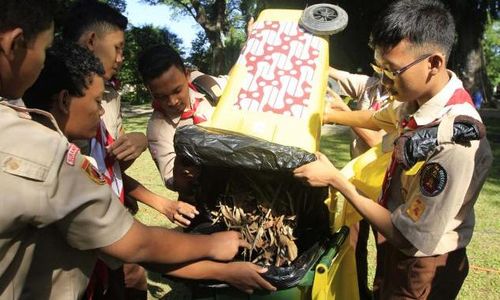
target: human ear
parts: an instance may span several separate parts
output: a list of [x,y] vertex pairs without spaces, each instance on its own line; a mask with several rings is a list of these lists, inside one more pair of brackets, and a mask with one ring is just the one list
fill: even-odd
[[63,90],[59,92],[57,96],[57,106],[59,110],[60,111],[65,114],[69,114],[70,107],[71,101],[69,94],[67,90]]
[[443,55],[438,53],[433,55],[429,58],[430,65],[430,69],[432,74],[437,74],[442,68],[446,68],[446,63],[445,59]]
[[14,60],[17,51],[21,49],[26,48],[26,43],[23,32],[22,28],[15,28],[5,32],[0,35],[0,51],[10,60]]
[[84,33],[79,40],[79,43],[91,51],[94,51],[97,37],[95,32],[93,31],[88,31]]

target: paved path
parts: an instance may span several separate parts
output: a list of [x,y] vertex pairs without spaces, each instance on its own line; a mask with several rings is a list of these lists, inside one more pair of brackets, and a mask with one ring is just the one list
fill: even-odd
[[142,115],[149,114],[153,111],[151,104],[131,105],[128,103],[122,103],[122,111],[123,117],[134,117]]

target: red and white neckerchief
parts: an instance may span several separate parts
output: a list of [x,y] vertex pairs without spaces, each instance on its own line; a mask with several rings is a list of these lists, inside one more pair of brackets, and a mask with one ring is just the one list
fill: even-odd
[[[396,169],[397,165],[394,150],[391,157],[391,161],[387,169],[385,174],[384,179],[382,186],[382,190],[378,200],[378,203],[384,207],[387,207],[388,193],[393,175]],[[463,88],[460,88],[455,91],[453,95],[446,104],[445,107],[449,107],[453,105],[457,105],[467,103],[475,107],[470,96]],[[407,119],[403,119],[400,123],[400,128],[402,128],[402,134],[408,131],[416,130],[419,126],[413,116]]]
[[107,154],[106,147],[112,144],[114,140],[107,130],[103,121],[101,119],[100,125],[97,131],[96,137],[91,140],[91,150],[90,155],[96,160],[98,169],[103,175],[106,183],[110,185],[114,193],[119,197],[123,205],[124,201],[124,192],[120,166],[117,160]]
[[[119,198],[121,203],[124,204],[124,194],[123,183],[121,175],[121,170],[117,160],[107,155],[106,147],[112,144],[114,140],[107,130],[102,119],[101,121],[95,137],[91,139],[90,145],[91,149],[90,156],[96,160],[98,170],[103,176],[107,184],[111,187],[113,191]],[[98,296],[95,293],[98,286],[105,290],[108,288],[109,280],[109,272],[106,265],[103,261],[99,260],[96,263],[87,288],[84,299],[91,300]]]
[[[203,122],[207,120],[204,116],[196,113],[197,110],[200,104],[203,99],[201,98],[195,98],[195,100],[192,104],[191,108],[189,110],[185,110],[181,115],[179,119],[184,120],[192,118],[193,120],[193,124],[197,124]],[[157,100],[153,101],[152,106],[154,110],[159,111],[165,114],[164,110],[162,109],[160,104]],[[196,92],[198,92],[193,84],[189,82],[188,85],[190,89]]]

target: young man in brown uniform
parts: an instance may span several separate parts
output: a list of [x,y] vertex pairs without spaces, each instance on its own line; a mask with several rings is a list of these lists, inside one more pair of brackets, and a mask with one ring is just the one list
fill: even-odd
[[[222,260],[232,259],[239,245],[238,233],[230,232],[209,236],[190,236],[159,228],[147,227],[134,220],[114,196],[109,188],[84,156],[68,151],[69,145],[67,140],[58,129],[52,130],[26,118],[25,110],[0,103],[0,160],[3,168],[0,174],[1,201],[0,222],[0,299],[19,299],[26,282],[26,276],[32,264],[33,255],[38,243],[38,235],[43,228],[51,225],[66,242],[76,249],[113,256],[118,260],[136,262],[178,263],[206,257]],[[0,5],[0,97],[11,99],[20,98],[26,89],[33,84],[42,69],[45,58],[45,51],[53,41],[52,5],[49,1],[27,0],[3,0]],[[81,282],[70,280],[67,287],[65,299],[74,299],[73,290],[80,287]],[[57,260],[52,253],[45,253],[40,260]],[[49,277],[37,279],[50,286],[53,279]],[[81,263],[92,266],[96,261],[86,261]],[[53,120],[51,114],[44,114],[49,121]],[[35,114],[40,112],[27,110]]]
[[[101,117],[108,133],[112,139],[104,138],[108,142],[104,151],[96,151],[96,139],[92,141],[93,145],[89,145],[88,141],[75,141],[85,154],[102,154],[94,158],[98,161],[112,162],[116,181],[115,188],[125,201],[125,205],[135,211],[137,207],[136,200],[153,208],[180,226],[189,225],[190,221],[197,213],[195,207],[182,201],[172,201],[153,193],[133,178],[124,172],[147,147],[147,140],[144,134],[139,132],[125,132],[123,128],[121,109],[121,99],[117,89],[112,82],[112,78],[116,76],[124,61],[125,33],[128,22],[127,18],[118,11],[105,3],[94,1],[78,1],[72,6],[67,15],[67,20],[63,27],[63,41],[76,43],[92,52],[102,63],[104,67],[105,90],[102,103],[105,112]],[[145,270],[136,265],[125,264],[124,268],[127,291],[146,293],[147,285]],[[107,168],[100,164],[100,171],[104,172]],[[118,276],[122,276],[120,271],[117,271]]]
[[96,1],[78,1],[71,8],[66,17],[67,19],[63,27],[63,37],[65,41],[75,42],[91,51],[100,59],[104,66],[105,90],[102,103],[105,112],[102,118],[108,131],[115,141],[109,150],[117,159],[130,162],[137,158],[147,147],[147,141],[145,135],[139,132],[124,133],[121,110],[121,100],[120,95],[111,80],[118,72],[124,60],[125,32],[128,22],[127,18],[107,4]]
[[392,3],[375,24],[371,36],[371,43],[375,51],[375,70],[384,74],[384,83],[396,100],[386,108],[376,112],[367,111],[339,112],[334,115],[333,122],[352,126],[400,133],[411,133],[423,126],[439,123],[436,148],[428,154],[424,162],[407,171],[394,158],[387,171],[382,193],[378,204],[360,195],[352,184],[346,180],[324,155],[318,154],[319,160],[295,170],[295,176],[312,185],[319,186],[331,185],[342,193],[371,225],[387,239],[384,262],[376,268],[383,268],[381,286],[377,296],[382,299],[455,299],[468,272],[468,263],[465,248],[471,240],[474,223],[474,205],[492,162],[491,150],[486,138],[460,143],[452,141],[453,123],[456,116],[465,115],[480,121],[480,117],[473,105],[470,97],[455,74],[445,68],[455,36],[454,23],[451,15],[441,2],[426,0],[403,0]]
[[187,200],[182,197],[190,193],[184,193],[183,189],[195,174],[197,170],[189,170],[189,168],[179,167],[180,163],[176,158],[174,147],[174,136],[177,128],[187,125],[198,124],[210,118],[214,109],[204,95],[197,92],[179,54],[170,45],[157,45],[145,50],[140,56],[138,62],[138,68],[144,83],[152,96],[154,110],[148,122],[147,135],[150,153],[162,177],[167,188],[180,192],[180,200]]

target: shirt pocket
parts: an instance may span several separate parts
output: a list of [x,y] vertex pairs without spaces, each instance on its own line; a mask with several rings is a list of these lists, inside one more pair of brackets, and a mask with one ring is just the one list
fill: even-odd
[[14,156],[7,156],[1,160],[1,167],[3,172],[13,175],[41,182],[45,181],[49,172],[49,168],[45,166],[35,163],[29,160]]

